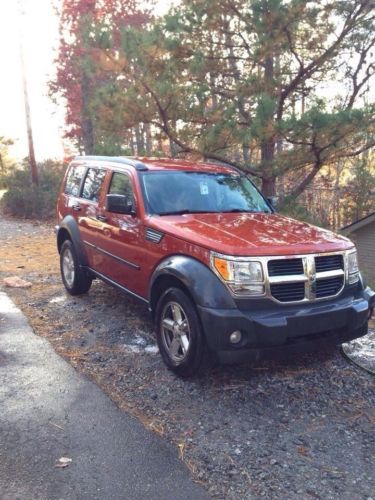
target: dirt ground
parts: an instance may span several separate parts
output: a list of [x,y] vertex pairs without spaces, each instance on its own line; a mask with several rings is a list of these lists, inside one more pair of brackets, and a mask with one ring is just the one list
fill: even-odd
[[92,379],[124,410],[132,413],[148,427],[174,443],[198,482],[203,483],[214,498],[357,499],[371,499],[375,490],[375,468],[373,459],[375,450],[375,410],[374,377],[348,362],[338,350],[298,357],[290,361],[262,363],[255,366],[216,367],[200,378],[188,381],[179,380],[165,368],[158,354],[147,307],[96,280],[87,295],[72,298],[66,294],[60,279],[58,259],[52,225],[38,225],[1,218],[0,223],[0,280],[10,276],[19,276],[31,282],[33,287],[26,289],[3,288],[25,313],[35,331],[50,341],[56,351],[76,368]]

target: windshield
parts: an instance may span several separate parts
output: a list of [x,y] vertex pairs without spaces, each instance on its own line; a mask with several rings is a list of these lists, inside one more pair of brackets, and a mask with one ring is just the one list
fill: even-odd
[[157,172],[143,173],[142,179],[147,211],[151,214],[165,215],[189,213],[226,212],[272,212],[265,200],[256,188],[245,175],[214,173],[188,172]]

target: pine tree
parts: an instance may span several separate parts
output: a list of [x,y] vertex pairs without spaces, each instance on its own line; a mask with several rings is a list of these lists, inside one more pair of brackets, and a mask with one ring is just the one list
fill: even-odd
[[374,64],[370,56],[375,43],[373,4],[372,0],[327,0],[323,1],[288,0],[186,0],[148,31],[125,30],[122,42],[127,61],[123,71],[132,75],[134,84],[123,97],[124,106],[134,117],[157,128],[171,140],[179,154],[190,154],[236,166],[252,174],[260,180],[263,192],[269,197],[275,194],[277,178],[290,171],[303,173],[301,181],[289,194],[297,197],[311,182],[323,166],[347,157],[354,157],[374,145],[374,134],[368,133],[365,141],[363,131],[374,131],[374,104],[361,107],[360,102],[374,74]]

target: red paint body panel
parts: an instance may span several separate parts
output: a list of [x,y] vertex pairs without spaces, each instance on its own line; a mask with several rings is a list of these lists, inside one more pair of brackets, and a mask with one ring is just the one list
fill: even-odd
[[221,214],[188,214],[180,216],[156,216],[148,218],[150,227],[161,230],[178,238],[217,252],[229,255],[246,256],[271,256],[326,252],[349,249],[354,245],[346,238],[335,234],[329,231],[276,214],[240,214],[225,213]]

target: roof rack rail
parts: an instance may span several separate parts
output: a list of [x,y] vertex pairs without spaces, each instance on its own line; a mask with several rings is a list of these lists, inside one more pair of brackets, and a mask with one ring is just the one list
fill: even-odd
[[134,167],[138,171],[146,171],[148,170],[147,166],[143,163],[139,161],[132,158],[126,157],[97,156],[86,155],[84,156],[77,156],[73,159],[78,160],[87,160],[102,161],[106,161],[114,163],[118,163]]

